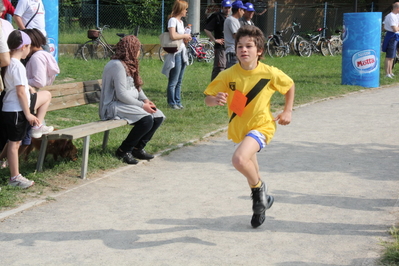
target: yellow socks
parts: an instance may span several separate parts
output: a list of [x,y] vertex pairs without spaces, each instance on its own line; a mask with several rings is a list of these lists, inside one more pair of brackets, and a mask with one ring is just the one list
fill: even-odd
[[262,184],[262,182],[260,179],[257,184],[253,186],[254,185],[250,185],[251,188],[260,188]]

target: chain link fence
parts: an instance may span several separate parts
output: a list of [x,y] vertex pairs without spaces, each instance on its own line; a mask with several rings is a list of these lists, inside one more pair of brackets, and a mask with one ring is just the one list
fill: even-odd
[[[77,29],[86,30],[95,26],[109,25],[112,28],[124,29],[133,32],[136,27],[140,26],[140,34],[152,34],[157,35],[164,31],[167,24],[167,18],[171,11],[173,1],[169,0],[148,0],[142,1],[135,5],[117,4],[116,1],[111,1],[107,4],[96,5],[93,1],[72,1],[77,4],[63,4],[64,1],[60,1],[59,11],[60,31],[76,30]],[[253,1],[256,11],[253,20],[255,24],[263,31],[266,36],[288,27],[295,21],[301,24],[301,35],[313,32],[316,28],[322,28],[326,27],[325,36],[328,37],[334,34],[336,29],[342,29],[343,23],[343,14],[354,12],[353,4],[342,1],[342,3],[330,2],[315,4],[279,4],[275,2],[263,0]],[[203,30],[206,19],[212,9],[211,5],[201,4],[200,17],[200,29]],[[379,11],[385,14],[390,10],[378,10],[378,7],[373,3],[365,5],[358,5],[358,12],[368,12]],[[220,1],[215,0],[213,5],[213,10],[217,10],[220,5]],[[148,6],[143,4],[149,2]]]

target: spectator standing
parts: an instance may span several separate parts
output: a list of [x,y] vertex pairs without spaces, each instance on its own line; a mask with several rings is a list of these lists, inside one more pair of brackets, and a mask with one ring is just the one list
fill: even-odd
[[[167,93],[167,102],[170,108],[175,109],[182,109],[184,108],[181,101],[181,87],[184,74],[188,61],[187,50],[184,42],[182,42],[179,49],[176,53],[168,53],[165,57],[162,73],[168,78]],[[191,40],[191,34],[185,34],[184,24],[182,18],[187,16],[188,3],[183,0],[176,0],[174,3],[171,14],[169,15],[168,26],[168,30],[171,40],[183,40],[187,41]]]
[[[9,37],[7,43],[11,51],[11,60],[5,71],[4,80],[6,91],[3,101],[2,114],[8,142],[7,155],[11,176],[9,180],[9,185],[16,186],[23,188],[27,188],[33,185],[33,181],[27,179],[20,174],[19,169],[18,151],[20,146],[21,140],[25,137],[28,124],[32,126],[32,137],[39,138],[43,135],[53,131],[53,127],[47,127],[42,124],[51,100],[51,93],[47,91],[42,91],[31,96],[26,74],[26,70],[20,60],[25,58],[30,52],[30,48],[31,40],[27,34],[18,30],[14,30]],[[36,116],[32,114],[36,111]]]
[[241,26],[246,25],[255,25],[253,21],[252,20],[253,17],[255,12],[254,6],[252,3],[248,2],[246,4],[245,2],[246,9],[244,12],[243,16],[239,19],[240,21]]
[[[6,35],[3,30],[3,23],[5,20],[0,19],[0,26],[1,24],[0,31],[0,70],[5,67],[9,65],[10,61],[10,56],[9,49],[7,43],[7,39]],[[0,131],[0,151],[1,149],[2,151],[6,144],[7,140],[7,138],[4,126],[1,126]],[[2,109],[2,104],[5,93],[3,80],[1,74],[0,76],[0,90],[1,94],[0,99],[0,105],[1,109],[0,110]],[[2,168],[8,167],[7,163],[3,162],[1,164]],[[3,10],[4,8],[3,2],[0,2],[0,10]],[[0,120],[3,121],[2,115],[0,112]]]
[[144,148],[151,139],[155,132],[162,123],[165,117],[163,113],[147,98],[142,89],[143,82],[139,73],[139,57],[141,44],[135,35],[128,35],[121,39],[116,46],[116,52],[104,68],[102,79],[102,86],[99,110],[99,115],[102,120],[121,119],[125,119],[133,127],[128,135],[118,148],[116,152],[116,157],[123,160],[126,164],[138,164],[138,159],[149,160],[155,157],[144,150]]
[[4,8],[4,12],[1,14],[1,18],[4,19],[5,19],[7,14],[11,15],[12,17],[14,14],[15,9],[14,7],[10,1],[8,0],[2,0]]
[[43,35],[47,37],[47,34],[45,28],[45,9],[42,0],[19,0],[15,9],[14,15],[13,17],[19,29],[22,30],[26,28],[31,29],[35,28],[40,30],[43,34]]
[[386,53],[384,65],[386,75],[385,77],[393,79],[394,75],[392,71],[393,61],[396,56],[396,52],[398,44],[399,38],[399,2],[395,2],[392,6],[392,10],[385,18],[383,24],[386,31],[386,35],[385,35],[382,47],[382,51]]
[[229,0],[223,0],[221,4],[221,9],[214,13],[207,19],[204,31],[209,38],[215,43],[214,50],[214,55],[215,53],[213,68],[211,76],[211,81],[222,71],[226,68],[226,58],[224,40],[224,32],[223,34],[225,18],[227,18],[232,6],[231,1]]
[[[58,64],[52,55],[42,49],[42,45],[46,43],[46,39],[38,29],[25,29],[24,31],[31,39],[30,51],[28,55],[29,59],[26,64],[26,72],[30,89],[31,99],[39,97],[39,98],[46,97],[48,92],[38,92],[39,89],[43,87],[52,85],[53,82],[56,76],[59,72]],[[27,127],[26,134],[22,140],[19,149],[19,155],[23,154],[24,152],[31,143],[32,128],[29,124]],[[0,155],[0,160],[2,160],[1,168],[5,168],[7,165],[7,150],[5,147]]]
[[238,0],[232,3],[232,16],[227,17],[224,24],[224,36],[226,52],[226,58],[227,62],[226,64],[226,68],[230,67],[238,62],[236,57],[235,50],[235,35],[239,28],[241,27],[239,19],[243,16],[245,9],[246,11],[246,6],[243,5],[242,1]]

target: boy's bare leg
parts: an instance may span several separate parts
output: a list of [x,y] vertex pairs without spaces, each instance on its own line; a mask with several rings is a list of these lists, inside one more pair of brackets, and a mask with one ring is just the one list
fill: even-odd
[[20,141],[10,141],[8,142],[7,153],[7,157],[9,164],[9,166],[11,177],[15,177],[16,176],[19,174],[19,169],[18,150],[20,145]]
[[242,142],[241,142],[236,150],[233,155],[232,160],[233,166],[241,173],[246,177],[248,182],[251,187],[257,185],[260,180],[259,169],[258,162],[257,161],[256,154],[260,148],[257,141],[251,137],[246,136]]
[[258,142],[254,139],[252,137],[246,136],[240,144],[236,150],[233,155],[232,162],[235,168],[246,177],[252,191],[253,206],[252,207],[254,213],[251,220],[251,225],[256,228],[263,224],[266,218],[265,215],[266,209],[270,208],[274,201],[274,197],[266,195],[266,185],[261,181],[259,171],[259,167],[257,159],[257,153],[260,148]]

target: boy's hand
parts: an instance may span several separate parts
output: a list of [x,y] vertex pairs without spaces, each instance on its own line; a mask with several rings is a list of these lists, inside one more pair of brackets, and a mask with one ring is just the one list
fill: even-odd
[[217,105],[224,106],[227,102],[228,93],[219,92],[215,97],[216,103]]
[[31,126],[40,125],[40,120],[35,116],[31,114],[30,113],[27,117],[26,115],[26,118]]
[[292,111],[283,111],[283,112],[276,116],[274,120],[278,122],[278,124],[282,125],[286,125],[290,124],[292,116]]

